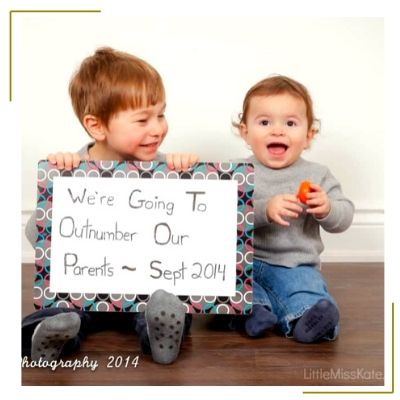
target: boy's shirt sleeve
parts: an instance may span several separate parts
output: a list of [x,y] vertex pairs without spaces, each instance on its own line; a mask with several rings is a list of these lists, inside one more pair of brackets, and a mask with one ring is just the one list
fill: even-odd
[[160,161],[165,162],[166,160],[166,155],[164,153],[158,152],[157,152],[155,160],[158,161]]
[[266,206],[267,200],[265,199],[256,199],[258,200],[253,200],[254,214],[254,228],[258,228],[271,224],[271,223],[268,219],[266,212]]
[[326,231],[332,233],[339,233],[348,229],[352,223],[355,209],[354,204],[348,199],[343,194],[340,184],[328,169],[327,172],[322,181],[321,185],[326,192],[331,202],[331,209],[329,213],[326,217],[317,220],[321,227]]
[[32,247],[35,248],[38,233],[36,225],[36,209],[31,215],[25,227],[25,235]]

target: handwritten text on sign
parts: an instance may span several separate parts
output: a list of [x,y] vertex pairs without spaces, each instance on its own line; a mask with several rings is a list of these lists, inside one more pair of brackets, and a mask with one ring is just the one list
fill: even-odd
[[151,293],[160,287],[178,295],[200,295],[231,296],[235,295],[236,261],[237,183],[233,180],[113,179],[106,178],[54,177],[52,219],[51,269],[50,288],[52,292],[87,293]]

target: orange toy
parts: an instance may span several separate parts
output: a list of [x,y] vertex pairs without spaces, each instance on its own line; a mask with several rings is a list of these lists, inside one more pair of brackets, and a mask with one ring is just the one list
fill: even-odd
[[311,182],[309,181],[302,181],[300,185],[298,190],[297,197],[302,203],[306,204],[307,202],[307,193],[309,193],[313,191],[314,190],[310,188]]

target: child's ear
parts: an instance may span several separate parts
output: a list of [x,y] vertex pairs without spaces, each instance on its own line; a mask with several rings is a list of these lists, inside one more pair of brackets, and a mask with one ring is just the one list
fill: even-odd
[[310,147],[311,143],[314,138],[315,134],[319,131],[318,130],[312,127],[312,129],[311,127],[307,133],[307,142],[305,148],[308,149]]
[[319,133],[321,126],[321,121],[318,119],[314,119],[313,123],[312,124],[307,133],[307,143],[305,147],[306,149],[310,147],[312,141],[317,133]]
[[97,117],[93,115],[89,114],[88,114],[83,117],[83,125],[92,138],[96,141],[102,141],[106,138],[105,132],[104,125],[101,120]]
[[246,142],[247,143],[248,130],[246,125],[244,123],[240,123],[239,126],[239,131],[241,136]]

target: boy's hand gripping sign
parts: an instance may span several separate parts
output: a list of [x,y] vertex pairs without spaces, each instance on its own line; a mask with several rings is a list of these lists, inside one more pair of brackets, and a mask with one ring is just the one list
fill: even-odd
[[35,308],[64,307],[95,311],[142,311],[151,293],[161,288],[180,297],[190,313],[246,313],[250,311],[252,299],[253,213],[252,199],[254,175],[252,165],[245,163],[198,163],[191,171],[179,173],[168,169],[164,162],[119,162],[109,161],[83,162],[73,171],[62,171],[45,161],[40,161],[38,168],[38,193],[37,224],[39,233],[36,248],[36,271],[34,287]]

